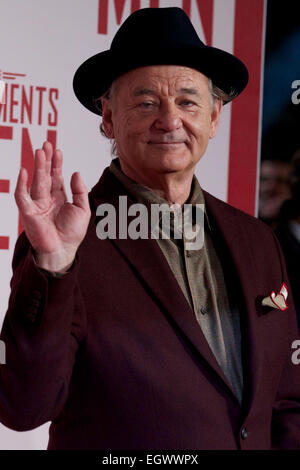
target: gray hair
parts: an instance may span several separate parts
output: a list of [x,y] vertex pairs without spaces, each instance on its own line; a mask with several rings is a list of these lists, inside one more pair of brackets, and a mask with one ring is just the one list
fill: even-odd
[[208,78],[208,84],[211,95],[214,100],[217,99],[222,101],[223,105],[231,101],[238,95],[237,91],[232,88],[231,89],[229,93],[224,92],[223,90],[219,88],[214,84],[210,78]]
[[[208,85],[212,100],[212,107],[216,99],[217,100],[221,100],[223,104],[225,104],[231,101],[236,97],[238,93],[233,89],[230,90],[230,93],[226,93],[215,85],[209,77],[208,79]],[[108,90],[100,97],[95,100],[95,105],[99,110],[102,115],[102,99],[109,101],[113,98],[115,90],[115,80]],[[115,139],[110,139],[112,144],[111,153],[112,156],[117,156],[117,148],[116,144]],[[104,137],[108,138],[103,127],[102,121],[99,126],[100,132]]]

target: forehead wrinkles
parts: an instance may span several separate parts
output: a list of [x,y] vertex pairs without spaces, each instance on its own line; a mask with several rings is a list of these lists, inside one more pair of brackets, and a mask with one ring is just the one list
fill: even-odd
[[150,87],[154,91],[158,92],[163,96],[173,96],[178,93],[180,93],[182,89],[194,88],[198,88],[197,84],[193,79],[189,78],[184,75],[178,75],[175,77],[168,77],[168,78],[157,75],[153,77],[150,81]]
[[178,91],[185,88],[197,88],[200,92],[203,91],[203,87],[208,89],[208,78],[195,71],[192,69],[177,67],[164,67],[162,70],[158,65],[151,70],[146,67],[134,70],[120,77],[115,80],[115,91],[120,90],[122,94],[124,93],[134,94],[134,91],[139,90],[151,90],[154,92],[158,92],[164,95],[173,95]]
[[184,89],[192,88],[201,91],[201,85],[200,81],[195,79],[186,73],[182,73],[175,76],[173,75],[167,76],[159,74],[154,74],[150,76],[142,78],[133,83],[132,90],[139,88],[152,90],[154,93],[158,93],[164,96],[172,96],[180,92]]

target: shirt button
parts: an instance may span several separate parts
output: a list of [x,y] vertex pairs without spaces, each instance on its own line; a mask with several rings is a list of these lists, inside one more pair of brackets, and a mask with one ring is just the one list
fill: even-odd
[[207,307],[201,307],[200,312],[201,310],[201,314],[205,315],[206,313],[207,315],[208,311]]
[[191,252],[190,251],[186,251],[186,257],[190,257],[191,256]]
[[246,427],[243,427],[241,430],[241,437],[244,441],[248,436],[248,432]]

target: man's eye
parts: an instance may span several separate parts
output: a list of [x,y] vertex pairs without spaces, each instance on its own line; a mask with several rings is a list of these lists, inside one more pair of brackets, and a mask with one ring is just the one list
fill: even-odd
[[151,108],[155,106],[155,103],[151,102],[143,102],[138,105],[141,107],[147,109]]
[[187,100],[185,100],[181,102],[181,105],[188,107],[195,105],[195,103],[191,101]]

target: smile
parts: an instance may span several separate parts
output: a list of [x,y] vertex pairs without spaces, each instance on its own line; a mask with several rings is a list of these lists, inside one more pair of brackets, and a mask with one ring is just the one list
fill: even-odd
[[169,146],[176,146],[181,145],[186,143],[182,141],[178,142],[155,142],[149,141],[151,142],[147,142],[152,145]]

